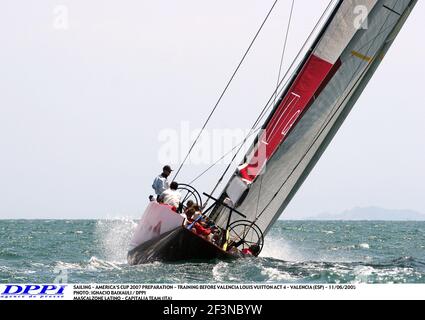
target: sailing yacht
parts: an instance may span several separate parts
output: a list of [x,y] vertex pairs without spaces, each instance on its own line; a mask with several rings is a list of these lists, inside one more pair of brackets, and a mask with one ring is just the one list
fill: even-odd
[[[128,262],[133,265],[157,260],[174,261],[197,259],[201,260],[235,258],[244,256],[240,253],[255,244],[259,248],[254,255],[259,255],[264,244],[264,240],[273,225],[285,209],[334,137],[375,72],[416,4],[418,0],[339,0],[332,2],[313,31],[314,39],[301,52],[293,73],[273,94],[277,99],[271,98],[268,108],[263,111],[252,132],[256,132],[256,138],[225,187],[217,197],[204,193],[204,198],[213,203],[207,208],[200,193],[189,185],[183,185],[181,191],[183,195],[182,210],[189,198],[204,208],[203,215],[215,224],[220,232],[220,241],[213,242],[193,232],[185,223],[184,218],[166,206],[155,202],[150,203],[140,221],[131,243],[131,249],[128,254]],[[360,24],[358,17],[359,9],[365,14]]]

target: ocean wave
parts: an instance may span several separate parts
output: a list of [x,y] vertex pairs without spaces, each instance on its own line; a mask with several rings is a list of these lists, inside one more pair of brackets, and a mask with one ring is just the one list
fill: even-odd
[[81,263],[74,263],[59,261],[57,261],[54,267],[55,269],[66,270],[83,270],[84,268]]
[[288,272],[280,270],[277,268],[266,267],[262,269],[261,274],[265,276],[267,280],[264,282],[274,282],[272,283],[281,282],[293,282],[296,278]]
[[87,269],[92,270],[122,270],[122,268],[117,264],[113,262],[106,261],[95,257],[91,257],[87,266]]
[[216,282],[224,282],[227,277],[229,271],[228,266],[229,266],[228,263],[221,261],[213,267],[212,272],[213,280]]
[[7,260],[12,259],[14,260],[23,258],[24,257],[16,252],[8,250],[10,249],[6,249],[4,250],[0,250],[0,258],[3,259]]
[[330,251],[348,251],[360,249],[370,249],[370,245],[367,243],[362,243],[358,244],[354,244],[339,246],[332,246],[326,248]]
[[122,270],[122,266],[119,264],[101,259],[94,256],[86,262],[81,262],[77,263],[69,262],[57,261],[55,265],[55,269],[65,270],[72,271],[82,271],[86,270],[90,271],[111,270]]
[[423,279],[423,275],[412,268],[393,267],[387,268],[376,268],[369,266],[359,266],[352,271],[355,276],[353,283],[384,283],[388,284],[401,283],[415,283],[419,282]]
[[[58,221],[46,227],[42,221],[23,222],[17,226],[8,222],[7,232],[0,233],[0,278],[1,282],[50,283],[61,274],[56,271],[67,271],[69,283],[269,283],[425,283],[425,252],[422,236],[417,239],[411,236],[417,225],[386,224],[375,230],[372,223],[352,223],[290,222],[278,222],[266,237],[264,249],[260,257],[230,261],[217,261],[169,263],[156,262],[137,266],[129,266],[126,261],[127,247],[137,222],[129,218],[120,219],[81,221]],[[9,238],[10,233],[18,234],[26,229],[25,236]],[[48,233],[38,232],[49,229]]]

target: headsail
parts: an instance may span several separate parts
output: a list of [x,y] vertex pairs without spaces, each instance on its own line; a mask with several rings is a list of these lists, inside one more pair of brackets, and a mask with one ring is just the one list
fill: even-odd
[[[264,132],[260,134],[241,165],[224,190],[220,200],[235,207],[247,216],[247,220],[256,224],[265,235],[272,225],[279,217],[316,163],[340,127],[380,63],[417,1],[418,0],[341,0],[337,4],[314,44],[281,96],[263,127]],[[226,227],[229,210],[218,204],[210,216],[222,227]],[[233,220],[240,219],[234,215]]]

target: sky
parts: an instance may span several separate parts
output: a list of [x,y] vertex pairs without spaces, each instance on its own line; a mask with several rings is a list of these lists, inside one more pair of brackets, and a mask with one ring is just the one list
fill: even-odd
[[[175,168],[189,147],[190,137],[204,122],[272,4],[271,0],[166,1],[106,0],[39,1],[3,0],[0,5],[0,198],[0,218],[64,218],[68,219],[138,217],[143,213],[154,177],[159,174],[164,163],[164,144],[175,135],[178,157],[168,160]],[[425,112],[423,86],[425,46],[421,34],[425,27],[425,4],[420,0],[380,67],[336,137],[285,212],[286,217],[310,217],[320,213],[337,213],[355,207],[377,206],[393,209],[410,209],[425,213],[424,189],[425,173]],[[285,31],[289,16],[291,1],[280,0],[254,47],[207,127],[205,144],[218,142],[214,132],[238,132],[248,129],[257,117],[276,85]],[[287,69],[328,3],[323,0],[296,0],[283,68]],[[208,166],[207,157],[202,162],[190,160],[179,176],[179,182],[189,182]],[[210,191],[226,164],[220,164],[194,185],[201,191]]]

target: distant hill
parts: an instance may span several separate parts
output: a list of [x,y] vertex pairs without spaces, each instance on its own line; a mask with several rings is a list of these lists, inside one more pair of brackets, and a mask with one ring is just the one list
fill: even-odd
[[340,220],[363,221],[380,221],[384,220],[391,221],[425,221],[425,215],[415,211],[409,210],[395,210],[387,209],[376,207],[364,207],[362,208],[358,207],[353,209],[345,211],[339,214],[328,214],[326,213],[305,219],[308,220]]

